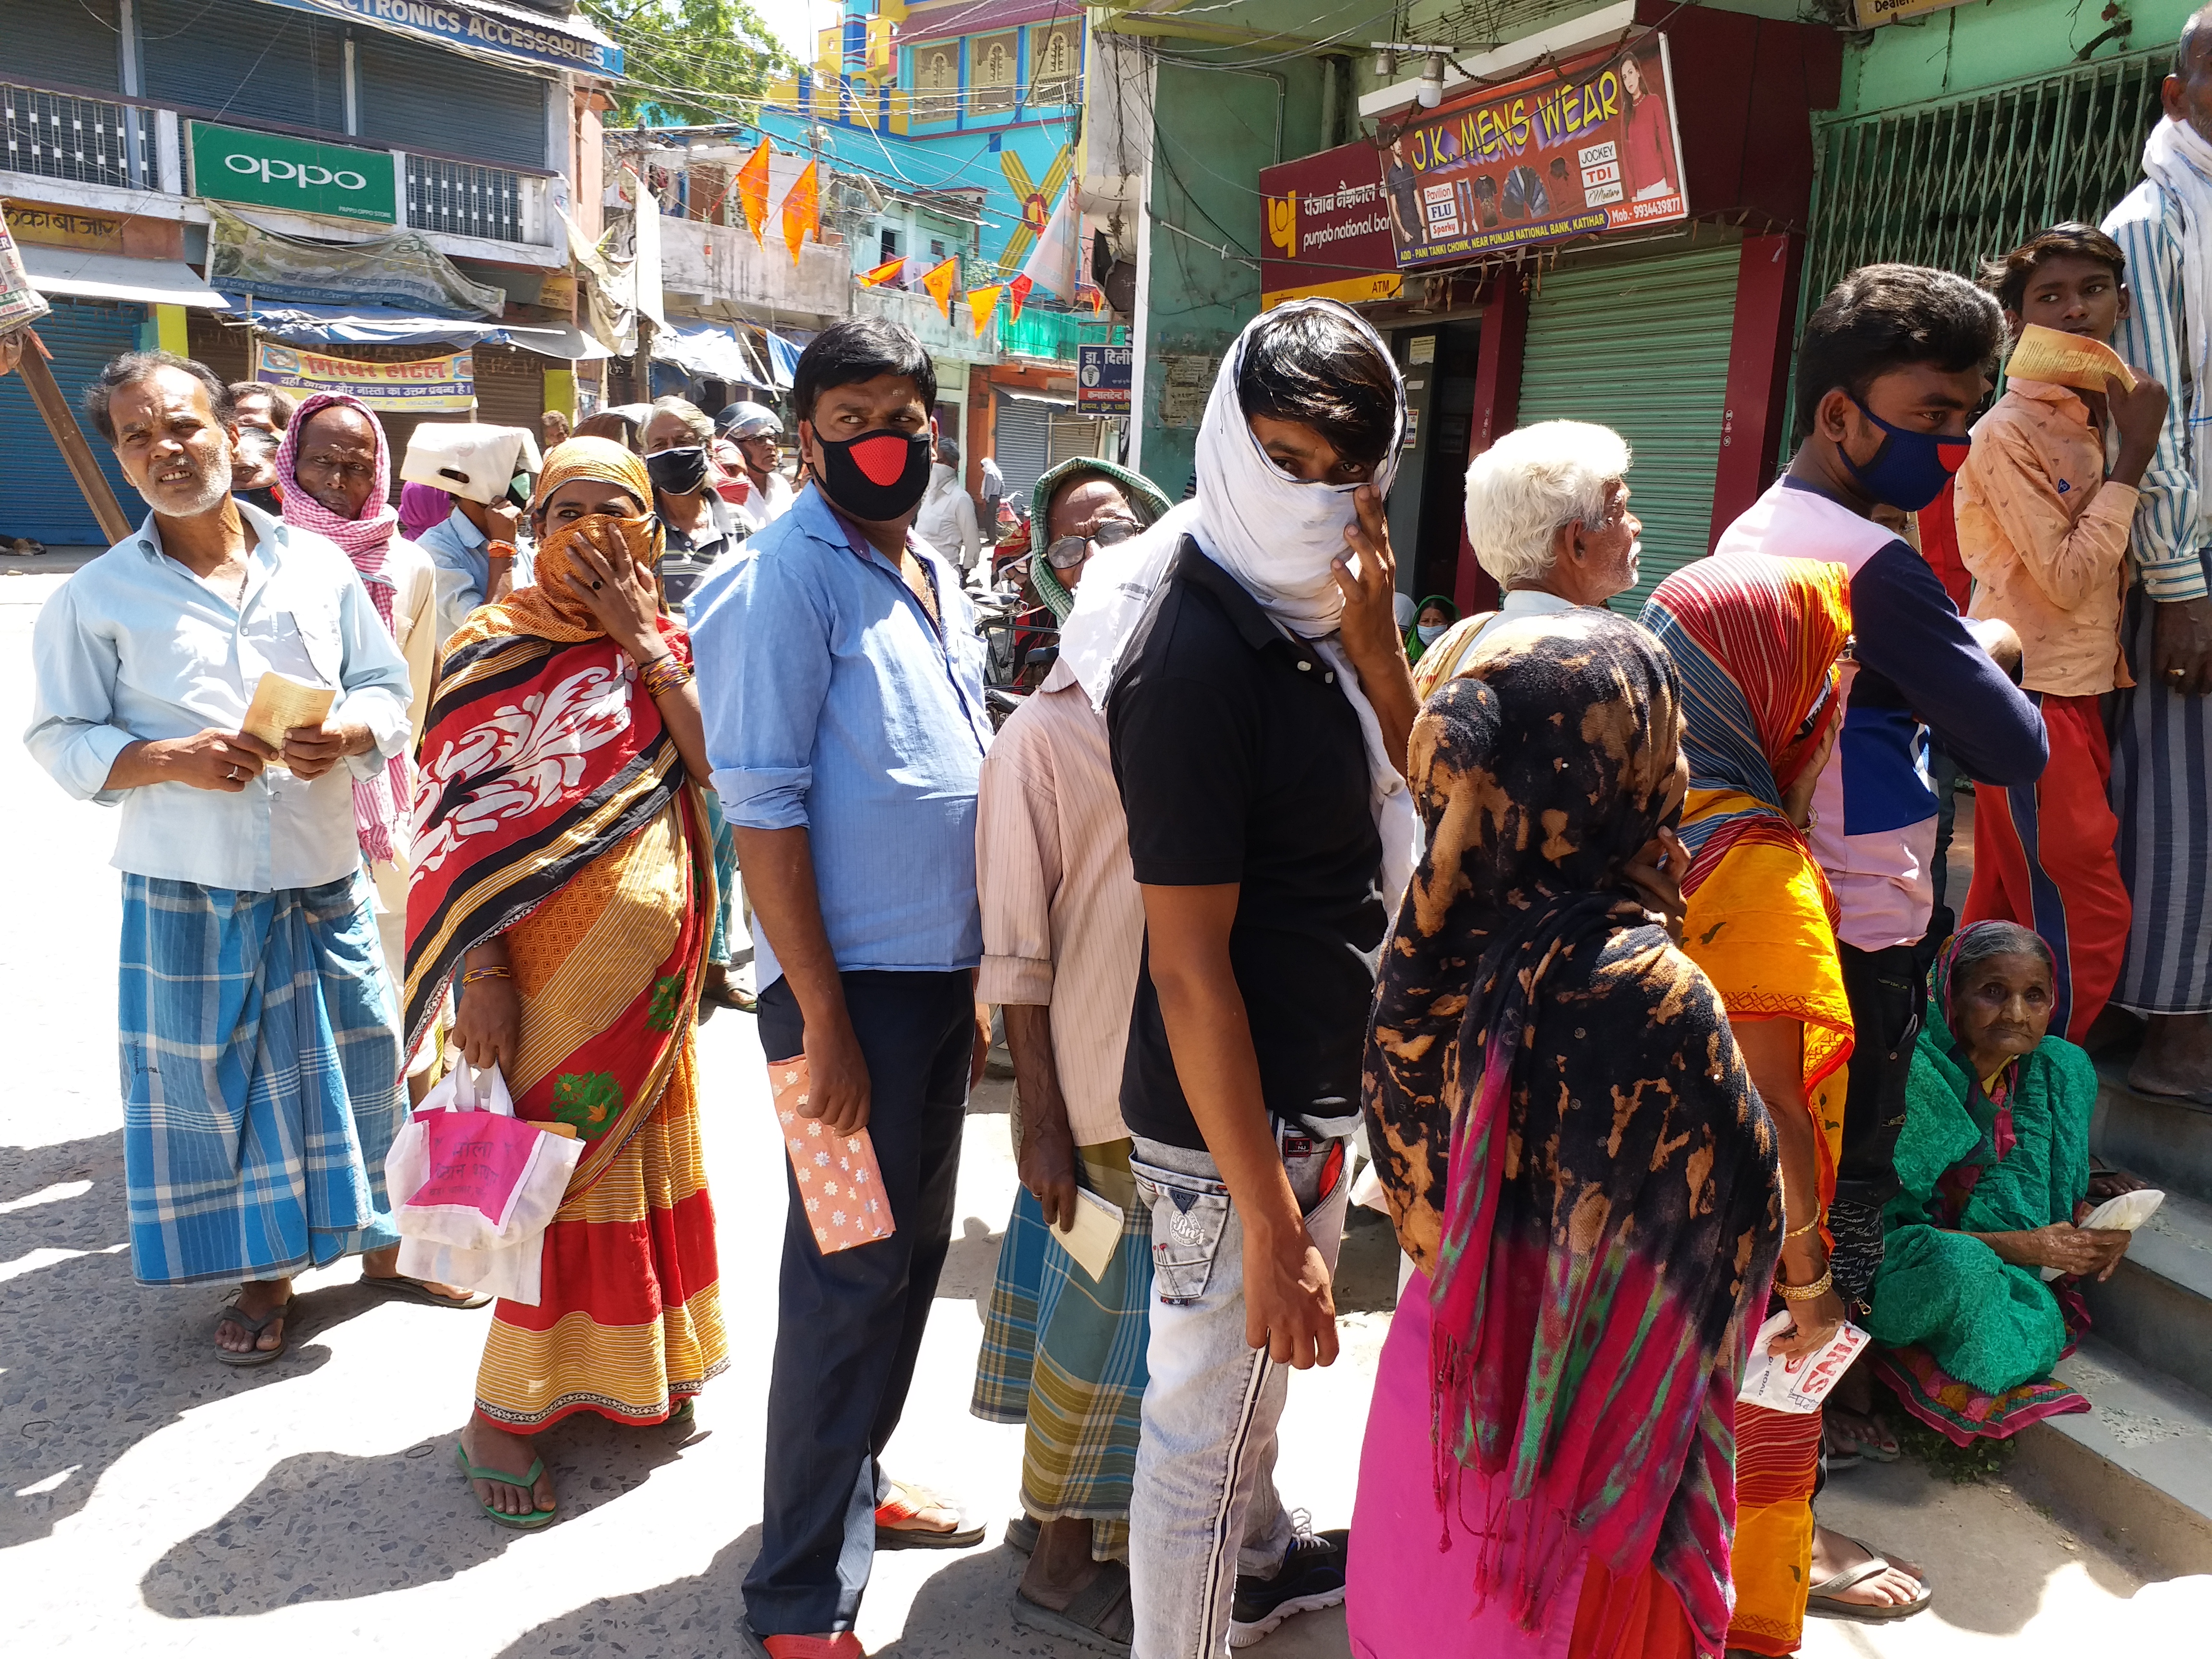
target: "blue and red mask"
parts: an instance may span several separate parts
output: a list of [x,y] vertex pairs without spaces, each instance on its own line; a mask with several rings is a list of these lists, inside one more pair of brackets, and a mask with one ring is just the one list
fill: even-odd
[[1917,513],[1932,504],[1966,459],[1971,445],[1970,434],[1942,435],[1914,431],[1886,422],[1854,398],[1853,401],[1863,416],[1885,434],[1884,441],[1863,467],[1838,447],[1845,465],[1870,498],[1906,513]]

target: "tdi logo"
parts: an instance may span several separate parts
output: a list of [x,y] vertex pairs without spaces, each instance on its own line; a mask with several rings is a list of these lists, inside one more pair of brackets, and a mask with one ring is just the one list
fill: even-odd
[[225,158],[225,166],[236,174],[258,176],[266,184],[288,183],[303,190],[334,185],[349,191],[365,189],[368,182],[363,173],[348,169],[333,170],[311,163],[303,165],[289,161],[233,153]]

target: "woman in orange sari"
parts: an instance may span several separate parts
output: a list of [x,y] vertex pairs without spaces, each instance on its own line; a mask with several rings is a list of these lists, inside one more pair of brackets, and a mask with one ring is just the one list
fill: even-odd
[[[1813,792],[1843,726],[1840,659],[1851,635],[1848,579],[1843,566],[1753,555],[1700,559],[1659,584],[1641,619],[1667,648],[1682,678],[1690,787],[1679,833],[1692,856],[1681,882],[1686,904],[1683,947],[1717,990],[1748,1070],[1776,1124],[1784,1183],[1785,1233],[1772,1310],[1790,1309],[1794,1325],[1767,1343],[1773,1354],[1806,1355],[1832,1339],[1847,1316],[1831,1280],[1823,1218],[1834,1183],[1853,1028],[1836,948],[1834,896],[1808,843]],[[1740,1402],[1736,1419],[1737,1528],[1732,1564],[1735,1599],[1727,1648],[1778,1659],[1797,1650],[1817,1554],[1830,1601],[1838,1581],[1876,1557],[1837,1534],[1817,1543],[1811,1503],[1820,1474],[1821,1414],[1784,1413]],[[1869,1581],[1887,1570],[1880,1566],[1852,1584],[1868,1613],[1885,1612],[1921,1589],[1900,1579],[1893,1599]]]
[[535,583],[476,611],[446,645],[422,748],[410,902],[406,1015],[410,1051],[432,1028],[451,984],[459,995],[452,1034],[469,1065],[499,1065],[520,1117],[572,1129],[585,1148],[544,1241],[540,1303],[498,1302],[477,1379],[474,1413],[455,1455],[491,1520],[534,1528],[554,1518],[555,1491],[529,1437],[579,1409],[635,1425],[683,1419],[704,1382],[726,1366],[714,1232],[696,1124],[693,1024],[715,899],[711,846],[698,793],[708,769],[686,635],[660,613],[653,576],[660,541],[647,471],[635,455],[603,439],[580,438],[549,454],[531,510],[538,545]]

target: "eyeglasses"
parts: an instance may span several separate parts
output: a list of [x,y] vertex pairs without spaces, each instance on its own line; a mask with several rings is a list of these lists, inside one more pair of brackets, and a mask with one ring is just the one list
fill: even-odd
[[1140,532],[1142,526],[1127,520],[1109,520],[1098,525],[1087,534],[1069,536],[1053,540],[1045,550],[1048,564],[1054,570],[1069,570],[1079,567],[1088,558],[1093,547],[1104,548],[1117,545],[1132,539]]

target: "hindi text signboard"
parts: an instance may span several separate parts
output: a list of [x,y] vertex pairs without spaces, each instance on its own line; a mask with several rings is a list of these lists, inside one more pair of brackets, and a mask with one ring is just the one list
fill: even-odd
[[1081,344],[1078,346],[1079,360],[1076,410],[1079,414],[1102,416],[1122,416],[1131,412],[1133,349],[1127,346]]
[[1355,302],[1396,297],[1402,287],[1384,194],[1381,157],[1373,143],[1364,140],[1260,171],[1263,218],[1260,265],[1263,310],[1297,297],[1321,296]]
[[471,354],[468,350],[411,362],[389,362],[361,361],[305,351],[264,340],[255,341],[253,379],[258,383],[284,386],[303,394],[325,392],[350,394],[372,408],[418,415],[472,410],[476,406]]

